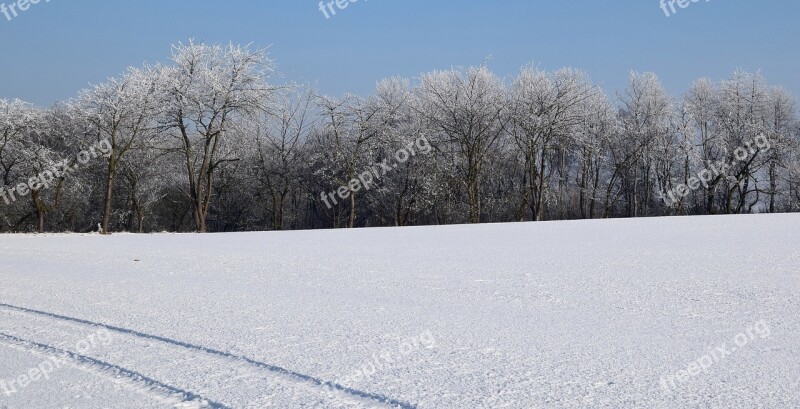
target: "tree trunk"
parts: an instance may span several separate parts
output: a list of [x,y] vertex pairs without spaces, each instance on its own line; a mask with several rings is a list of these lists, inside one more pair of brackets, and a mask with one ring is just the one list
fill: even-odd
[[775,213],[776,211],[775,201],[777,189],[777,178],[776,165],[774,161],[771,161],[769,166],[770,188],[770,194],[769,213]]
[[45,212],[41,210],[37,210],[37,229],[38,233],[44,233],[45,231]]
[[195,201],[193,204],[194,209],[193,210],[193,214],[195,222],[197,233],[206,233],[207,231],[205,214],[203,213],[202,204]]
[[101,227],[101,234],[107,235],[109,232],[110,215],[112,210],[113,190],[113,184],[116,168],[116,164],[112,154],[112,156],[109,160],[108,171],[106,183],[106,189],[104,201],[104,208]]
[[350,214],[348,220],[348,228],[354,228],[355,224],[356,214],[356,205],[355,192],[353,191],[350,196]]
[[45,219],[46,209],[41,197],[41,194],[39,190],[31,190],[31,197],[36,212],[37,220],[37,233],[45,233]]

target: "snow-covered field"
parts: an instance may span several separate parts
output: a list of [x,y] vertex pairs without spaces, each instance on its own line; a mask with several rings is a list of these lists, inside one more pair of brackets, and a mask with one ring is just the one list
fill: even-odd
[[800,407],[800,215],[757,216],[640,219],[417,228],[203,235],[90,235],[0,236],[0,408],[117,408],[178,407],[257,408],[274,407],[563,408]]

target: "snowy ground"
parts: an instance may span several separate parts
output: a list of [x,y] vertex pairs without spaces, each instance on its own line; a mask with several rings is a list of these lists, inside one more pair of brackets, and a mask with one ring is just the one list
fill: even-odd
[[0,383],[0,408],[121,408],[178,407],[254,408],[277,407],[559,408],[800,407],[800,216],[794,215],[646,219],[392,229],[203,235],[86,235],[0,236]]

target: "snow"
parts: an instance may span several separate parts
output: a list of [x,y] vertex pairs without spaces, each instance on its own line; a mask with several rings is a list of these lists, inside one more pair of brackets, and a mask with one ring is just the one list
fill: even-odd
[[[0,381],[7,382],[61,359],[59,367],[9,395],[0,390],[0,408],[119,408],[184,407],[249,408],[282,407],[555,408],[800,407],[800,278],[800,215],[752,215],[350,230],[222,234],[88,235],[0,235]],[[694,366],[722,346],[723,350],[699,374]],[[675,381],[674,375],[693,369],[693,374]]]

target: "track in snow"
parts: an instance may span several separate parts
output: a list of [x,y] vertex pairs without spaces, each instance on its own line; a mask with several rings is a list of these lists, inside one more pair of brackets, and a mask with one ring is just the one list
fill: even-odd
[[[170,364],[156,368],[131,369],[44,343],[0,332],[0,341],[41,351],[50,355],[65,355],[80,363],[89,364],[93,371],[128,377],[130,381],[161,392],[169,397],[179,397],[183,403],[200,402],[211,409],[221,409],[252,406],[253,402],[239,402],[235,405],[220,403],[226,399],[237,401],[232,392],[239,392],[239,387],[234,381],[245,378],[256,379],[255,384],[266,390],[279,384],[277,396],[266,397],[260,404],[276,404],[272,399],[285,399],[287,390],[292,394],[293,403],[334,405],[339,404],[349,407],[386,407],[413,409],[414,405],[381,395],[354,389],[240,355],[121,327],[8,304],[0,303],[0,308],[8,315],[26,315],[24,332],[35,334],[29,337],[48,337],[48,343],[62,343],[67,339],[80,341],[82,333],[74,330],[105,329],[114,332],[114,338],[109,351],[101,351],[118,361],[124,361],[124,355],[139,356],[149,356],[158,363],[170,362]],[[168,376],[164,369],[178,368],[199,375],[193,379],[228,379],[225,387],[206,387],[172,386],[144,373],[153,373]],[[19,327],[19,321],[14,321],[2,327],[9,328],[15,324]],[[41,325],[29,325],[39,321]],[[192,392],[201,388],[204,392]],[[214,395],[215,399],[205,398]]]

